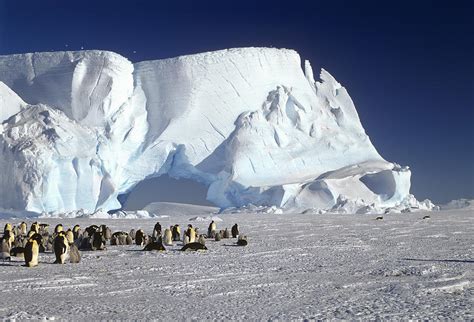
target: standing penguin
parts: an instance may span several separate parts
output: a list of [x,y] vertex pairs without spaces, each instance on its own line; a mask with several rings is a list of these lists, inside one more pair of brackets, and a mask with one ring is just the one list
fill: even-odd
[[129,233],[130,238],[133,240],[135,240],[136,236],[136,231],[135,229],[131,229]]
[[38,265],[39,255],[39,244],[41,243],[42,237],[38,233],[34,233],[28,240],[25,247],[24,251],[25,265],[27,267],[34,267]]
[[136,232],[135,241],[136,245],[143,246],[147,244],[146,241],[146,236],[143,230],[142,229],[138,229]]
[[53,242],[55,256],[56,256],[55,264],[64,264],[69,250],[69,244],[66,235],[64,231],[60,231],[56,236],[54,239],[54,244]]
[[178,241],[182,238],[180,238],[181,232],[179,224],[177,224],[173,226],[172,231],[172,235],[173,241]]
[[27,234],[27,224],[24,222],[23,221],[20,225],[20,233],[22,236],[26,236]]
[[190,224],[189,224],[185,234],[189,239],[189,243],[194,243],[196,238],[196,233],[192,225]]
[[34,224],[33,222],[30,228],[30,232],[39,233],[39,226],[38,222],[34,222]]
[[9,230],[6,230],[1,240],[0,257],[0,259],[6,260],[10,260],[10,253],[12,246],[12,242],[14,241],[14,237],[13,233]]
[[69,248],[69,259],[70,263],[79,263],[81,259],[81,256],[78,248],[76,244],[75,245],[74,234],[70,229],[66,232],[66,237],[68,242]]
[[204,236],[204,235],[201,234],[198,239],[197,242],[203,245],[205,245],[205,240],[206,240]]
[[4,227],[4,233],[7,231],[12,231],[12,225],[10,223],[6,223]]
[[215,236],[215,235],[217,228],[216,223],[212,220],[208,228],[208,238],[214,238]]
[[230,238],[230,234],[228,229],[226,227],[223,233],[223,238],[227,239],[225,238]]
[[239,231],[237,223],[236,224],[232,226],[231,230],[232,238],[237,238],[238,234],[239,236]]
[[74,234],[71,229],[68,229],[65,234],[68,242],[69,244],[73,244],[75,242],[74,235]]
[[100,230],[103,236],[106,241],[111,239],[112,235],[110,228],[105,225],[101,225],[101,226]]
[[82,238],[82,232],[80,226],[76,224],[73,228],[74,240],[78,240],[81,236]]
[[106,242],[105,239],[102,234],[99,230],[97,230],[93,233],[91,241],[91,249],[94,251],[99,250],[103,250],[107,249],[105,247]]
[[164,245],[168,246],[172,246],[173,244],[171,229],[166,228],[164,232]]
[[157,240],[158,237],[161,236],[162,232],[162,227],[160,223],[158,222],[157,222],[154,227],[152,235],[152,238],[155,240]]

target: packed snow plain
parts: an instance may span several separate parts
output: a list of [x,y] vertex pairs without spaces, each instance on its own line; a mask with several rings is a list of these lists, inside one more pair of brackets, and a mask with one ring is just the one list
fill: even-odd
[[[216,219],[218,229],[229,228],[235,223],[239,224],[241,234],[248,236],[249,246],[243,247],[235,246],[236,239],[207,240],[208,252],[180,252],[181,245],[177,242],[165,252],[143,252],[139,246],[108,246],[106,251],[82,252],[81,264],[53,264],[54,255],[50,253],[40,254],[40,265],[35,268],[25,268],[21,259],[0,263],[1,301],[0,317],[8,319],[218,319],[349,319],[473,319],[473,277],[474,253],[473,249],[474,211],[472,207],[439,211],[383,214],[383,220],[377,220],[374,214],[299,214],[233,213],[215,214],[216,208],[182,206],[170,204],[149,206],[158,213],[156,218],[138,219],[64,218],[28,218],[28,224],[35,220],[55,225],[60,222],[68,228],[79,223],[83,228],[92,224],[106,224],[114,231],[142,228],[149,234],[157,220],[165,227],[178,223],[184,228],[189,222],[205,232],[212,216]],[[9,219],[2,216],[0,224],[22,222],[23,218]]]

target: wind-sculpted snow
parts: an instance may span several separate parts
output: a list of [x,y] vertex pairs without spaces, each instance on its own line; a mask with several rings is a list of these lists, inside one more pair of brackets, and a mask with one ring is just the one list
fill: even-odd
[[362,126],[353,103],[346,90],[325,70],[321,70],[320,81],[315,81],[310,63],[306,61],[302,70],[300,56],[293,50],[265,48],[242,48],[133,64],[118,54],[101,51],[59,52],[0,56],[0,101],[4,123],[0,127],[0,143],[2,151],[0,186],[0,207],[41,212],[58,212],[82,209],[90,214],[98,209],[109,210],[122,207],[116,198],[131,191],[141,180],[166,174],[173,177],[196,180],[209,187],[207,198],[221,208],[240,207],[250,204],[296,210],[313,209],[328,210],[341,205],[341,200],[354,202],[362,208],[369,206],[373,209],[420,206],[410,194],[410,171],[383,159],[372,145]]

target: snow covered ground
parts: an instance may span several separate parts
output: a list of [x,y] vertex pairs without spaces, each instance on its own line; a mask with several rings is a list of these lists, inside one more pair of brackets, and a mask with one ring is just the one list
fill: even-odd
[[[176,245],[161,253],[142,252],[138,246],[109,246],[106,251],[84,252],[81,264],[53,265],[53,254],[41,254],[39,267],[24,268],[20,259],[0,264],[1,318],[92,319],[245,319],[250,318],[273,319],[309,319],[336,318],[340,319],[411,318],[436,319],[445,318],[473,320],[473,282],[474,254],[473,246],[474,214],[473,208],[426,213],[422,212],[384,215],[384,220],[375,220],[376,215],[310,214],[219,214],[218,230],[238,223],[242,233],[249,237],[248,247],[234,247],[235,240],[207,241],[208,251],[204,253],[179,252],[180,245]],[[61,222],[68,226],[78,223],[83,227],[93,223],[109,225],[113,231],[143,228],[149,233],[158,219],[164,227],[176,223],[186,226],[190,218],[207,214],[185,214],[155,219],[40,219],[52,225]],[[192,221],[204,233],[209,222]],[[7,220],[1,217],[0,222],[2,228]],[[430,219],[421,219],[428,214]]]

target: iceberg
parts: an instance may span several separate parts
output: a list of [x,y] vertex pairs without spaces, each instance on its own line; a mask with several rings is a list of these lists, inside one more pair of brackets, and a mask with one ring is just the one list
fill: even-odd
[[32,211],[37,213],[72,212],[80,209],[88,213],[121,209],[121,196],[128,193],[143,180],[163,175],[194,180],[208,187],[207,199],[222,209],[250,205],[298,211],[309,209],[330,209],[348,200],[361,207],[395,208],[415,198],[410,193],[410,169],[383,159],[372,144],[363,127],[351,98],[344,87],[328,72],[322,69],[319,80],[315,80],[310,62],[303,62],[294,50],[269,48],[237,48],[160,60],[133,63],[118,54],[106,51],[51,52],[0,56],[0,147],[2,154],[0,161],[0,208]]

